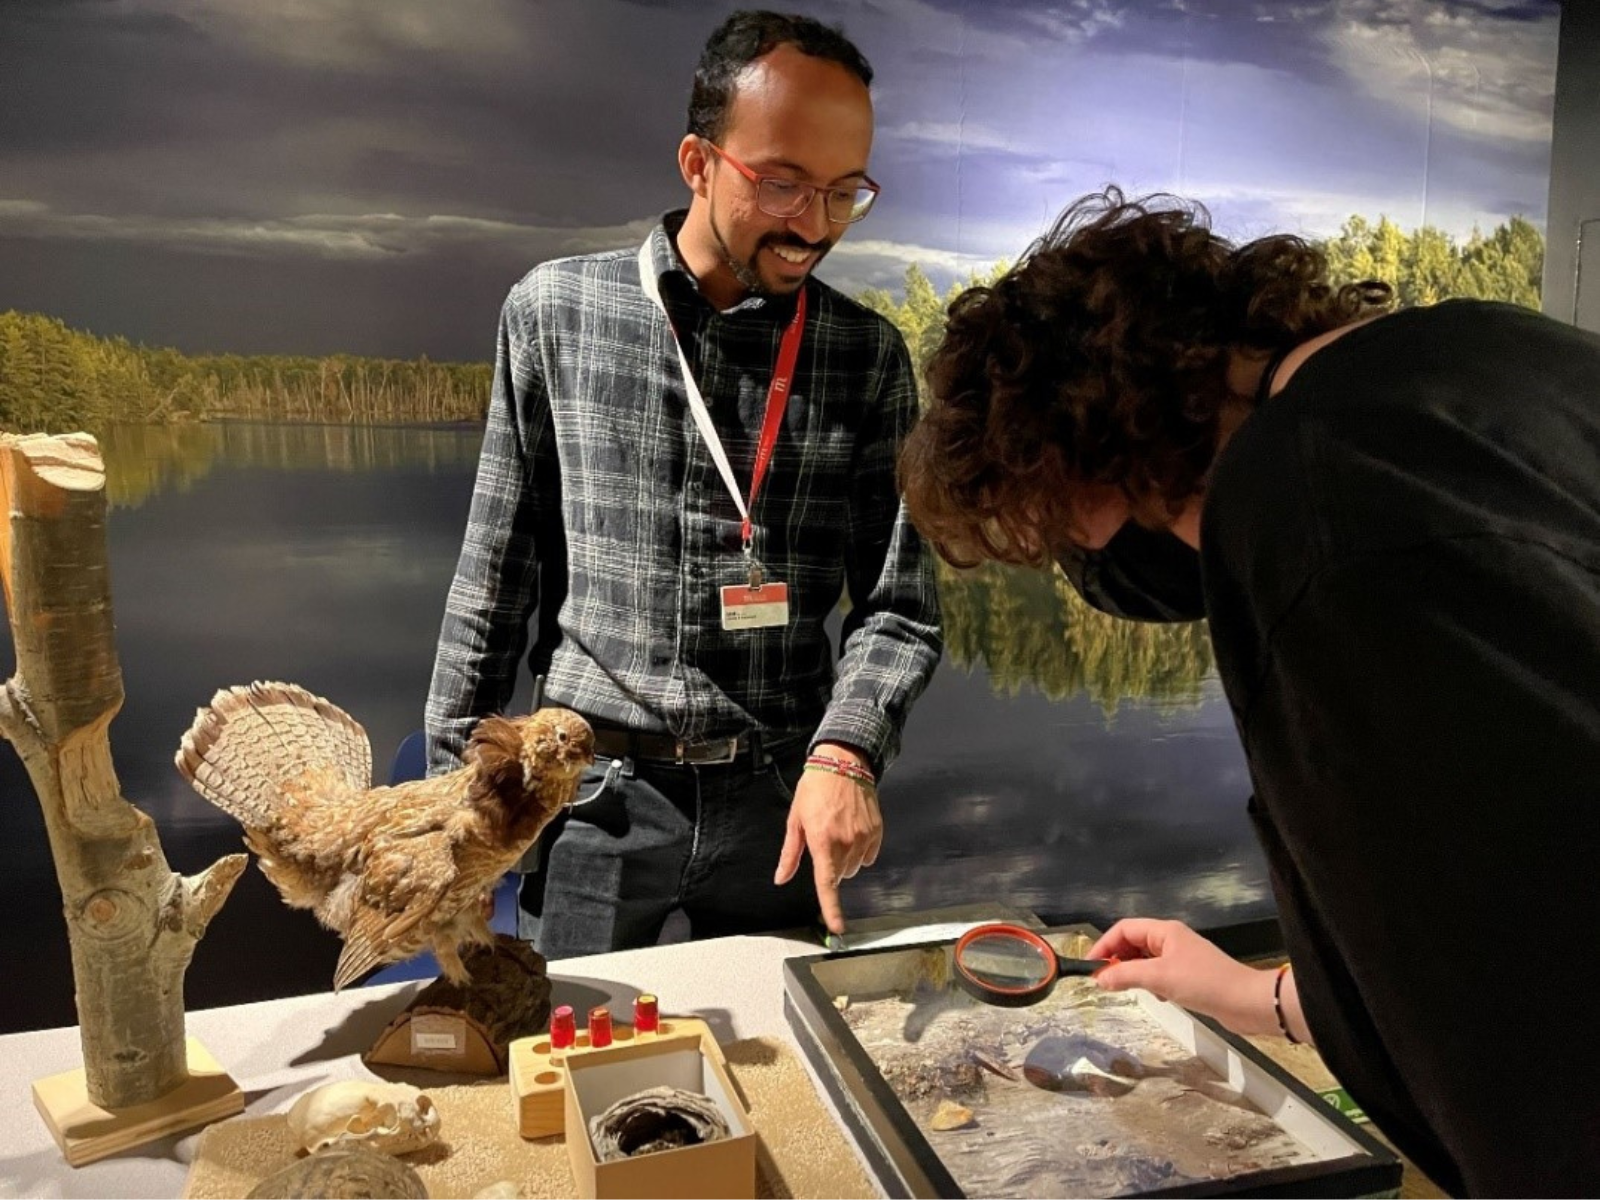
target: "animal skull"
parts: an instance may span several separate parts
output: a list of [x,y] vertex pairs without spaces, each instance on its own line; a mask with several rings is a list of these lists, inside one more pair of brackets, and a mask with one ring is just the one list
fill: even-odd
[[410,1085],[358,1080],[329,1083],[309,1091],[295,1102],[287,1116],[291,1137],[307,1151],[312,1153],[331,1145],[360,1145],[390,1154],[402,1154],[422,1148],[438,1140],[441,1120],[437,1106],[425,1093]]

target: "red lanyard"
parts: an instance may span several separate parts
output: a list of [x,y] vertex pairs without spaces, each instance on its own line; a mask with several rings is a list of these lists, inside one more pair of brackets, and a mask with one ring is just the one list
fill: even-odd
[[757,448],[747,509],[742,522],[742,543],[748,547],[752,538],[752,521],[749,513],[753,510],[781,427],[802,337],[807,307],[806,291],[803,286],[798,294],[794,314],[782,337],[769,389],[763,426]]
[[640,248],[638,259],[640,282],[645,293],[665,317],[678,356],[690,410],[742,518],[742,543],[747,556],[751,553],[753,529],[750,513],[763,480],[781,427],[802,337],[807,307],[807,296],[803,285],[797,296],[794,314],[782,338],[769,390],[766,410],[756,456],[748,506],[740,492],[722,444],[661,297],[650,255],[651,242],[647,240]]

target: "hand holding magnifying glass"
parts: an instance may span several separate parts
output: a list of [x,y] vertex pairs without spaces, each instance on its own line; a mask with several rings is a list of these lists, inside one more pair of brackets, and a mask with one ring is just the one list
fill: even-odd
[[1047,997],[1061,975],[1088,976],[1119,961],[1116,957],[1105,959],[1078,959],[1061,956],[1042,936],[1021,926],[999,923],[976,926],[958,939],[953,956],[957,981],[971,996],[991,1005],[1014,1007],[1035,1004]]

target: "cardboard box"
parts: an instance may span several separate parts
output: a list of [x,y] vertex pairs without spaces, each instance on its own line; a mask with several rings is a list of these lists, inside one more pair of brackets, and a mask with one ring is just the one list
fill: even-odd
[[[580,1197],[595,1200],[629,1197],[676,1197],[737,1198],[755,1195],[756,1135],[743,1100],[729,1077],[709,1032],[660,1036],[586,1052],[565,1062],[565,1123],[568,1152]],[[588,1122],[620,1099],[660,1085],[704,1094],[716,1105],[730,1129],[729,1138],[603,1163],[596,1160]]]

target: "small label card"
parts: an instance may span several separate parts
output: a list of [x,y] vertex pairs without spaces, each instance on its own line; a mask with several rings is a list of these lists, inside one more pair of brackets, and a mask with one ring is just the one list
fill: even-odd
[[1321,1099],[1354,1123],[1366,1123],[1370,1120],[1363,1111],[1342,1087],[1318,1092]]
[[788,584],[777,582],[769,582],[756,586],[740,584],[721,587],[722,629],[735,630],[783,626],[789,621]]
[[434,1013],[413,1014],[410,1025],[411,1047],[413,1055],[456,1055],[462,1052],[466,1043],[466,1023],[458,1016]]

